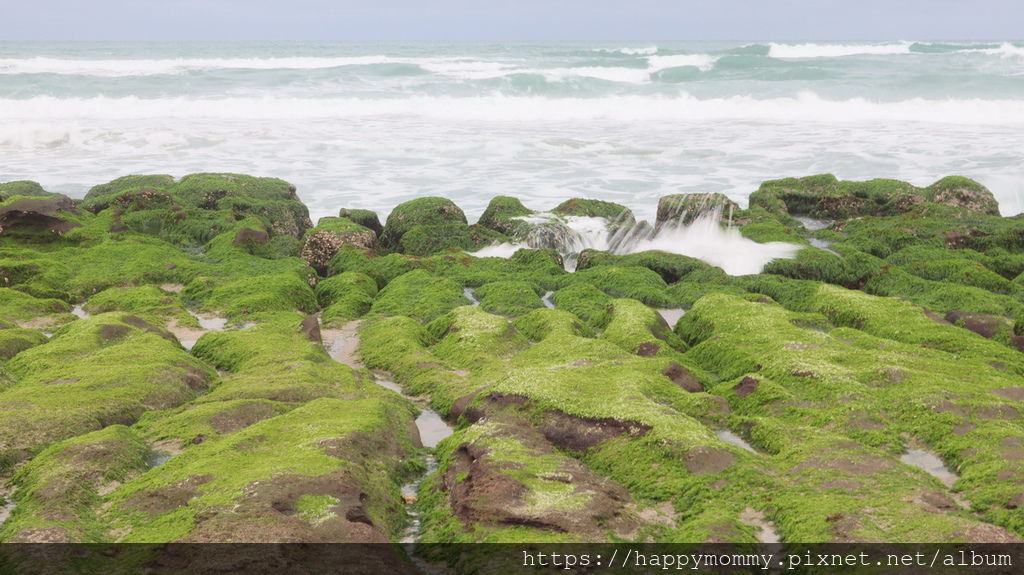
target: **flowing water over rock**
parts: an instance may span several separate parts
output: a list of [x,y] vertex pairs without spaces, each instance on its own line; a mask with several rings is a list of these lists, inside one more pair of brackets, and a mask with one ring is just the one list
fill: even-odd
[[715,433],[718,438],[727,443],[756,454],[758,451],[754,448],[740,436],[728,430],[716,430]]
[[675,325],[686,312],[686,310],[679,308],[659,309],[655,307],[655,311],[666,321],[670,328],[674,328]]
[[[227,327],[228,320],[211,314],[198,314],[190,310],[187,312],[196,319],[200,327],[198,328],[180,325],[176,319],[172,319],[166,326],[168,330],[174,335],[185,349],[190,351],[201,336],[211,331],[224,331]],[[248,323],[240,327],[243,329],[250,327],[256,324]]]
[[3,525],[13,512],[16,506],[15,502],[11,498],[11,494],[6,494],[0,497],[0,515],[0,527],[4,526]]
[[814,231],[828,228],[835,223],[836,220],[820,219],[813,218],[806,216],[793,216],[798,221],[808,230]]
[[472,306],[479,306],[480,302],[475,295],[475,291],[471,288],[464,288],[463,293],[470,301]]
[[147,464],[151,469],[162,465],[171,459],[174,455],[173,453],[162,451],[152,451],[147,458]]
[[842,257],[843,255],[829,248],[835,242],[833,241],[816,238],[809,238],[808,240],[811,246],[817,248],[827,251],[838,256]]
[[947,487],[952,487],[959,478],[959,476],[947,467],[938,455],[933,452],[927,450],[915,448],[909,448],[907,452],[900,456],[900,462],[917,467],[940,480]]
[[552,214],[541,214],[520,218],[534,225],[523,243],[494,245],[471,254],[480,257],[509,257],[520,248],[554,248],[562,257],[566,271],[575,271],[579,253],[586,249],[593,249],[621,255],[657,250],[693,257],[720,268],[729,275],[743,275],[760,273],[766,263],[779,258],[792,258],[800,249],[799,245],[782,242],[758,243],[744,237],[737,228],[721,226],[722,206],[700,214],[689,223],[676,223],[668,222],[655,229],[648,225],[640,224],[626,226],[597,217],[563,217]]
[[91,316],[89,313],[85,311],[81,305],[76,305],[72,307],[71,313],[81,319],[85,319]]
[[555,309],[555,305],[551,298],[555,292],[552,291],[547,291],[542,298],[542,304],[549,309]]
[[[439,413],[429,407],[423,398],[410,396],[404,393],[400,385],[394,382],[386,372],[373,372],[374,383],[399,394],[416,404],[420,411],[415,421],[422,445],[426,448],[433,449],[438,443],[452,434],[454,430]],[[333,360],[354,368],[364,367],[358,356],[359,337],[358,332],[359,321],[353,321],[338,329],[321,330],[322,343]],[[402,496],[407,503],[414,503],[417,498],[417,492],[423,480],[437,469],[438,465],[436,458],[431,452],[424,455],[425,472],[400,487]],[[400,539],[400,543],[415,543],[420,531],[421,522],[415,509],[410,508],[408,512],[410,520]],[[467,288],[466,295],[478,305],[471,290]]]

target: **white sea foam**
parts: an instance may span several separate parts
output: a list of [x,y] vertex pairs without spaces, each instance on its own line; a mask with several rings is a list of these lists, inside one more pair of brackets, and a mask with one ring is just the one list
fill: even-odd
[[512,257],[515,253],[521,249],[528,248],[525,244],[503,243],[486,247],[475,252],[470,252],[470,255],[477,257],[494,257],[507,259]]
[[997,48],[991,48],[976,50],[975,51],[990,55],[997,55],[1003,58],[1024,58],[1024,47],[1015,45],[1010,43],[1003,43]]
[[636,253],[651,250],[658,250],[681,254],[696,258],[715,266],[719,267],[729,275],[759,274],[766,264],[775,259],[792,258],[802,246],[780,242],[758,243],[744,237],[737,229],[720,227],[717,217],[701,217],[689,225],[665,228],[652,238],[641,240],[629,246],[627,253]]
[[681,67],[695,67],[703,71],[707,71],[712,69],[718,58],[714,56],[706,54],[677,54],[675,55],[651,56],[647,58],[651,72],[660,70]]
[[[549,214],[541,214],[522,219],[537,224],[561,222],[568,233],[559,236],[556,247],[566,261],[568,269],[574,269],[576,256],[584,250],[591,249],[622,254],[629,254],[657,250],[690,256],[721,268],[729,275],[759,274],[764,266],[776,258],[792,258],[802,246],[780,242],[758,243],[744,237],[735,228],[724,228],[719,223],[720,210],[710,212],[689,224],[663,227],[656,234],[639,238],[614,238],[605,219],[594,217],[560,217]],[[479,257],[509,257],[520,249],[532,247],[524,243],[517,244],[503,243],[470,254]]]
[[937,124],[988,125],[1001,126],[1024,123],[1024,100],[1003,100],[959,99],[937,100],[917,98],[893,102],[878,102],[862,99],[826,100],[810,92],[794,98],[754,98],[747,96],[699,99],[685,94],[675,97],[631,95],[588,98],[558,98],[494,95],[477,97],[337,98],[232,97],[203,99],[195,98],[144,98],[132,97],[59,98],[44,96],[22,99],[0,99],[0,138],[6,138],[31,126],[19,122],[91,119],[124,121],[152,118],[246,120],[355,119],[373,117],[393,117],[472,122],[563,122],[600,120],[621,121],[747,121],[760,123],[781,122],[819,122],[839,125],[876,122],[921,122]]
[[417,65],[443,73],[454,72],[461,73],[467,70],[489,69],[504,66],[500,63],[461,58],[401,57],[382,55],[363,55],[359,56],[327,57],[225,58],[116,59],[63,59],[43,57],[25,58],[0,58],[0,74],[40,74],[85,75],[105,77],[172,75],[196,71],[221,70],[311,70],[336,68],[350,66],[367,66],[383,64],[408,64]]
[[788,59],[821,58],[832,58],[856,55],[887,55],[910,54],[912,42],[901,42],[899,43],[875,44],[820,44],[816,43],[794,44],[770,44],[768,55],[773,58]]
[[655,45],[649,45],[651,46],[639,47],[627,47],[611,49],[607,48],[598,48],[594,50],[595,52],[610,53],[617,53],[625,55],[629,55],[644,56],[656,54],[660,49]]

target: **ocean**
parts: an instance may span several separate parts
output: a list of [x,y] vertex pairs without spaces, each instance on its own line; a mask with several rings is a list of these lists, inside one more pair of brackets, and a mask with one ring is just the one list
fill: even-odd
[[659,196],[683,192],[721,192],[743,205],[762,180],[830,172],[843,179],[898,178],[923,186],[951,173],[974,177],[994,191],[1004,216],[1024,212],[1024,43],[951,43],[901,41],[875,44],[689,43],[642,42],[599,44],[95,43],[0,43],[0,181],[33,178],[50,190],[79,198],[93,185],[132,173],[236,172],[283,178],[295,184],[315,219],[345,207],[374,208],[384,217],[396,203],[424,195],[441,195],[455,200],[474,221],[494,195],[514,195],[533,209],[548,209],[570,196],[599,198],[627,204],[642,218],[652,218]]

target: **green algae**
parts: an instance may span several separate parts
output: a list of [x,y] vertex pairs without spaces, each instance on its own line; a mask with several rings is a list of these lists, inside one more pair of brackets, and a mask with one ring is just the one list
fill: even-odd
[[394,208],[389,216],[380,236],[380,240],[384,247],[391,249],[397,249],[404,234],[417,226],[430,226],[468,224],[465,215],[460,208],[448,199],[439,197],[422,197],[400,204]]
[[469,303],[458,284],[450,279],[435,277],[423,270],[414,270],[396,278],[380,291],[371,308],[371,313],[389,315],[401,315],[428,322],[437,318],[455,308]]
[[318,282],[315,291],[319,304],[323,308],[322,323],[326,326],[332,326],[362,317],[369,311],[378,292],[377,284],[372,278],[364,274],[356,272],[346,272]]
[[535,212],[525,207],[518,198],[507,196],[495,196],[490,201],[478,222],[479,225],[516,239],[522,239],[529,230],[529,224],[520,219],[534,214]]
[[[0,464],[18,485],[18,508],[0,538],[31,539],[42,529],[71,541],[186,541],[273,540],[288,532],[305,541],[349,540],[349,516],[370,521],[385,539],[397,537],[406,521],[398,486],[414,468],[413,405],[372,382],[368,374],[331,361],[303,318],[319,310],[326,327],[362,317],[360,355],[368,367],[386,370],[410,393],[423,394],[460,429],[436,449],[440,468],[420,488],[421,536],[428,541],[755,541],[756,533],[743,519],[746,509],[763,510],[786,541],[997,541],[1024,534],[1017,484],[1022,476],[1020,353],[1024,220],[998,217],[986,189],[957,177],[920,189],[898,181],[841,182],[830,176],[765,183],[748,210],[734,210],[731,224],[757,241],[827,239],[836,253],[811,247],[766,266],[765,273],[734,278],[691,257],[655,252],[619,256],[591,251],[582,254],[575,274],[567,274],[552,250],[520,250],[510,260],[455,252],[524,233],[529,210],[513,198],[494,198],[477,227],[469,226],[455,205],[436,197],[410,203],[389,218],[386,255],[343,244],[315,274],[296,254],[308,224],[291,187],[279,180],[202,173],[176,182],[168,176],[121,179],[89,193],[76,227],[62,236],[25,229],[0,239],[0,342],[13,342],[0,369]],[[462,514],[458,491],[481,480],[460,458],[467,449],[522,493],[515,504],[489,518]],[[160,326],[171,315],[189,324],[183,305],[259,325],[202,336],[188,356]],[[929,448],[960,475],[952,489],[898,458],[908,448]],[[317,227],[339,233],[383,231],[372,211],[343,210]],[[107,444],[116,439],[112,460],[79,470],[65,464],[73,450]],[[623,206],[577,200],[559,208],[565,214],[617,218]],[[807,230],[788,214],[843,218],[822,231]],[[672,331],[651,307],[690,307]],[[590,516],[607,504],[599,483],[615,486],[622,506]],[[167,463],[151,469],[143,463],[154,447],[176,453]],[[754,453],[718,439],[725,428],[753,443]],[[94,313],[117,310],[80,321],[66,311],[81,300]],[[482,306],[470,307],[462,289],[474,288]],[[548,290],[557,309],[544,309],[539,296]],[[49,342],[37,328],[56,329]]]
[[34,181],[24,180],[19,181],[15,181],[0,183],[0,202],[5,202],[9,199],[15,196],[28,197],[47,197],[53,195],[51,192],[47,192],[40,184]]
[[485,284],[476,290],[476,294],[480,299],[480,305],[486,312],[512,317],[522,315],[532,310],[544,307],[538,288],[528,282],[518,281],[501,281]]
[[31,348],[45,343],[48,339],[40,331],[32,329],[10,328],[5,329],[0,329],[0,361],[6,360],[10,359],[19,353]]

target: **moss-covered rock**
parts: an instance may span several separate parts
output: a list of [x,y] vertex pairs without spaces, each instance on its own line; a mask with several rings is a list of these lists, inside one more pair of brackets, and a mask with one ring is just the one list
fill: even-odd
[[545,307],[539,295],[537,287],[528,282],[518,281],[502,281],[486,284],[475,290],[476,294],[480,299],[480,306],[489,313],[512,317],[522,315],[534,309]]
[[377,214],[371,210],[342,208],[339,211],[338,217],[348,219],[359,225],[371,230],[378,236],[383,232],[383,227],[380,222]]
[[393,250],[401,248],[401,241],[406,232],[417,226],[430,226],[468,224],[465,215],[461,209],[451,201],[445,198],[437,197],[423,197],[400,204],[393,209],[387,220],[380,238],[382,245]]
[[829,174],[798,178],[790,178],[765,182],[750,197],[750,205],[761,207],[771,212],[834,219],[842,219],[867,215],[897,215],[924,201],[975,212],[998,216],[998,206],[991,192],[973,180],[957,176],[947,177],[926,188],[921,189],[902,181],[879,179],[862,182],[841,181]]
[[630,224],[635,222],[635,217],[630,209],[620,204],[599,200],[575,198],[564,201],[550,212],[558,215],[565,216],[599,217],[604,218],[610,222],[621,224]]
[[518,198],[507,196],[496,196],[491,199],[478,222],[479,225],[516,239],[524,238],[529,228],[529,224],[520,219],[534,214],[535,212],[525,207]]
[[6,364],[16,383],[4,393],[4,401],[0,403],[0,466],[6,469],[52,443],[113,424],[131,424],[146,410],[173,407],[191,399],[208,387],[213,378],[213,371],[185,353],[170,334],[136,316],[120,313],[111,313],[75,321],[57,331],[48,343],[21,352]]
[[10,198],[15,196],[30,197],[45,197],[55,195],[47,191],[38,183],[34,181],[22,180],[20,181],[15,181],[0,183],[0,202],[5,202]]
[[7,360],[25,350],[44,343],[48,340],[40,331],[32,329],[10,328],[5,329],[0,329],[0,361]]
[[347,244],[359,249],[372,249],[377,241],[375,232],[346,218],[337,218],[321,218],[316,227],[306,232],[302,242],[301,257],[309,263],[320,275],[326,275],[328,270],[328,264],[342,246]]
[[415,256],[429,256],[445,250],[458,250],[475,251],[487,246],[509,241],[507,237],[494,231],[479,225],[457,224],[417,225],[412,227],[402,235],[398,248],[402,253]]
[[356,272],[346,272],[321,281],[317,284],[315,292],[320,306],[324,308],[321,318],[324,325],[328,327],[359,318],[369,311],[378,292],[377,283],[367,275]]
[[436,277],[423,270],[414,270],[398,277],[381,290],[371,308],[371,312],[387,315],[402,315],[425,322],[431,321],[459,306],[468,305],[469,301],[464,295],[461,287],[452,280]]

